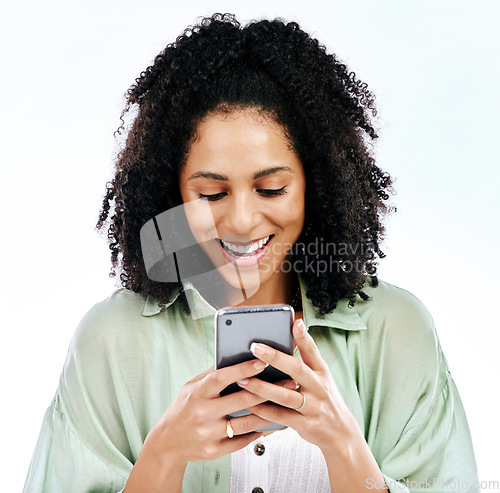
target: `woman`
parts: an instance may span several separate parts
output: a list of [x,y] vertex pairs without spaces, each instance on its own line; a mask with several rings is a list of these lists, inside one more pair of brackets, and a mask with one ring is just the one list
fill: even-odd
[[[172,492],[391,491],[478,491],[476,467],[465,415],[427,310],[412,294],[376,279],[376,266],[392,179],[378,168],[370,153],[370,142],[377,137],[370,118],[375,115],[374,100],[366,85],[294,23],[261,21],[242,28],[232,16],[217,14],[186,32],[159,54],[128,91],[128,107],[138,109],[103,202],[98,228],[107,229],[114,270],[119,270],[123,288],[90,310],[75,333],[54,401],[47,412],[24,491]],[[213,314],[224,302],[235,305],[290,303],[296,311],[293,333],[297,358],[260,344],[253,346],[254,360],[218,370],[213,369]],[[218,280],[208,289],[195,274],[174,284],[149,279],[141,230],[151,219],[182,205],[191,233],[213,264]],[[292,377],[275,385],[254,379],[269,363]],[[267,434],[255,431],[274,422],[286,425],[288,429]],[[219,391],[237,381],[241,392],[220,398]],[[211,213],[207,222],[189,208],[195,203]],[[228,420],[227,414],[246,408],[253,414]]]

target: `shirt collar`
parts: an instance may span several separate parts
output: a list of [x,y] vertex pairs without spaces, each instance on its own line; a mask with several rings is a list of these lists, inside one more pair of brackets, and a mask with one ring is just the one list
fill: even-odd
[[[353,331],[366,330],[367,328],[355,309],[348,306],[349,300],[345,299],[339,300],[336,307],[333,312],[321,317],[312,303],[306,296],[307,289],[307,285],[300,275],[299,280],[301,291],[304,323],[308,329],[312,326],[323,326],[338,329]],[[188,298],[190,307],[196,312],[197,318],[202,318],[215,315],[216,309],[205,300],[190,281],[184,283],[184,292]],[[143,311],[143,315],[148,317],[156,315],[161,311],[158,304],[152,296],[148,295],[145,304]],[[178,299],[181,291],[178,285],[174,290],[170,299],[165,305],[166,309]]]
[[[183,287],[185,294],[188,299],[190,309],[195,312],[197,318],[203,318],[209,316],[213,317],[216,312],[216,309],[206,301],[190,281],[186,281],[183,285]],[[148,294],[143,311],[143,316],[153,316],[160,313],[161,309],[156,300],[150,295]],[[169,301],[164,304],[166,309],[176,302],[181,293],[181,288],[177,285],[174,289],[172,293]]]
[[335,309],[330,313],[322,317],[318,313],[317,309],[313,305],[310,299],[306,297],[308,286],[299,274],[299,282],[301,290],[304,323],[308,329],[313,326],[323,326],[338,329],[353,331],[366,330],[367,328],[355,309],[348,306],[349,300],[345,298],[338,301]]

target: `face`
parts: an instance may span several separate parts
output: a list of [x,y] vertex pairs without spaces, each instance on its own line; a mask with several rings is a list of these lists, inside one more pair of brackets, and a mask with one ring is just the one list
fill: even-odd
[[283,127],[251,110],[241,110],[228,114],[214,114],[207,117],[199,125],[186,162],[180,174],[180,191],[184,204],[202,198],[208,202],[214,222],[188,220],[194,236],[214,262],[218,266],[222,257],[224,265],[232,264],[238,269],[219,269],[226,281],[235,288],[240,288],[240,277],[251,276],[254,283],[256,271],[259,292],[281,292],[289,274],[283,263],[291,246],[295,243],[303,228],[304,216],[305,178],[301,161],[286,140]]

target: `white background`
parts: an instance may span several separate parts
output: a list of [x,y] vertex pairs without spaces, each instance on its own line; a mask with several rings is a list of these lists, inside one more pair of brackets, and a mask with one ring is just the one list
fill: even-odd
[[1,67],[1,219],[0,263],[1,340],[0,347],[2,492],[21,491],[45,410],[51,401],[73,331],[85,311],[112,291],[113,283],[108,277],[109,261],[106,243],[93,231],[106,181],[110,178],[116,145],[112,133],[118,126],[125,90],[163,47],[200,16],[218,12],[235,12],[241,20],[278,16],[297,21],[350,66],[377,94],[381,131],[378,154],[379,164],[395,177],[397,214],[390,219],[385,249],[388,256],[379,266],[380,277],[412,292],[424,302],[435,318],[442,345],[468,415],[481,481],[499,481],[498,380],[500,373],[497,270],[499,261],[498,186],[500,180],[498,151],[500,66],[498,60],[500,4],[497,0],[373,1],[332,1],[327,5],[315,0],[301,1],[255,0],[237,4],[233,1],[181,1],[179,5],[166,1],[93,0],[86,2],[29,0],[3,9],[0,33]]

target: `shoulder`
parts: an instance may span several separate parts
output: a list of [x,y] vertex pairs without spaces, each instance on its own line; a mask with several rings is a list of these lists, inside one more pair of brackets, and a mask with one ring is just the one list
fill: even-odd
[[95,304],[84,316],[78,325],[69,346],[59,387],[59,394],[67,412],[75,416],[78,411],[73,403],[86,399],[85,395],[91,395],[96,399],[106,400],[117,391],[116,387],[138,385],[141,380],[136,377],[142,373],[158,346],[157,326],[151,323],[153,317],[145,317],[143,313],[146,302],[145,297],[124,289],[119,289],[106,299]]
[[140,319],[142,315],[145,306],[146,300],[144,296],[122,288],[112,293],[109,297],[95,304],[86,314],[82,320],[82,324],[97,323],[122,323],[131,319]]
[[82,354],[104,350],[106,345],[116,347],[117,342],[121,345],[134,339],[136,334],[143,330],[148,319],[142,315],[146,301],[145,297],[125,289],[118,289],[109,297],[95,304],[84,316],[78,325],[71,343],[70,350]]
[[[123,421],[140,399],[141,391],[146,385],[145,378],[151,340],[140,335],[148,332],[143,320],[148,320],[142,314],[146,301],[144,297],[127,290],[120,289],[104,300],[94,305],[84,316],[77,327],[70,344],[57,390],[57,410],[66,417],[67,425],[78,438],[93,447],[100,447],[94,436],[105,436],[108,441],[110,436],[120,450],[127,451],[128,444],[123,435]],[[124,415],[119,414],[123,405]]]
[[379,341],[384,340],[393,347],[408,348],[436,351],[438,345],[437,336],[433,319],[428,309],[415,295],[406,290],[379,279],[378,286],[374,287],[367,281],[363,289],[370,298],[366,301],[359,299],[355,304],[354,308],[367,327],[366,336],[371,340],[375,339]]
[[378,284],[375,288],[370,282],[366,280],[363,290],[369,297],[368,301],[364,301],[359,298],[356,302],[355,308],[359,315],[371,322],[398,324],[404,322],[415,322],[425,326],[433,326],[434,322],[429,311],[419,298],[410,292],[394,285],[379,279]]
[[381,317],[385,319],[397,320],[404,319],[406,320],[415,318],[422,322],[429,324],[433,323],[432,317],[425,305],[415,295],[408,291],[399,287],[379,279],[377,287],[373,287],[369,281],[365,282],[363,290],[369,297],[369,300],[365,302],[362,301],[355,303],[360,312],[369,312],[371,316]]
[[[362,336],[363,351],[373,373],[382,372],[393,388],[400,389],[405,386],[415,394],[411,400],[424,390],[432,395],[446,383],[449,371],[446,360],[442,351],[433,319],[425,305],[413,293],[379,279],[378,287],[373,287],[367,282],[365,292],[370,298],[366,301],[356,302],[354,308],[367,327]],[[386,373],[387,367],[392,370]]]
[[364,291],[370,297],[367,301],[357,300],[354,308],[366,326],[366,330],[353,334],[350,347],[360,395],[366,412],[365,421],[369,427],[374,419],[378,434],[371,437],[377,445],[370,446],[383,456],[389,456],[399,441],[405,445],[407,439],[415,442],[415,434],[409,434],[406,439],[401,438],[412,428],[416,434],[428,432],[438,440],[446,441],[449,430],[453,397],[448,401],[450,376],[446,359],[442,351],[432,316],[424,304],[413,293],[384,281],[379,281],[378,287],[373,287],[367,281]]

